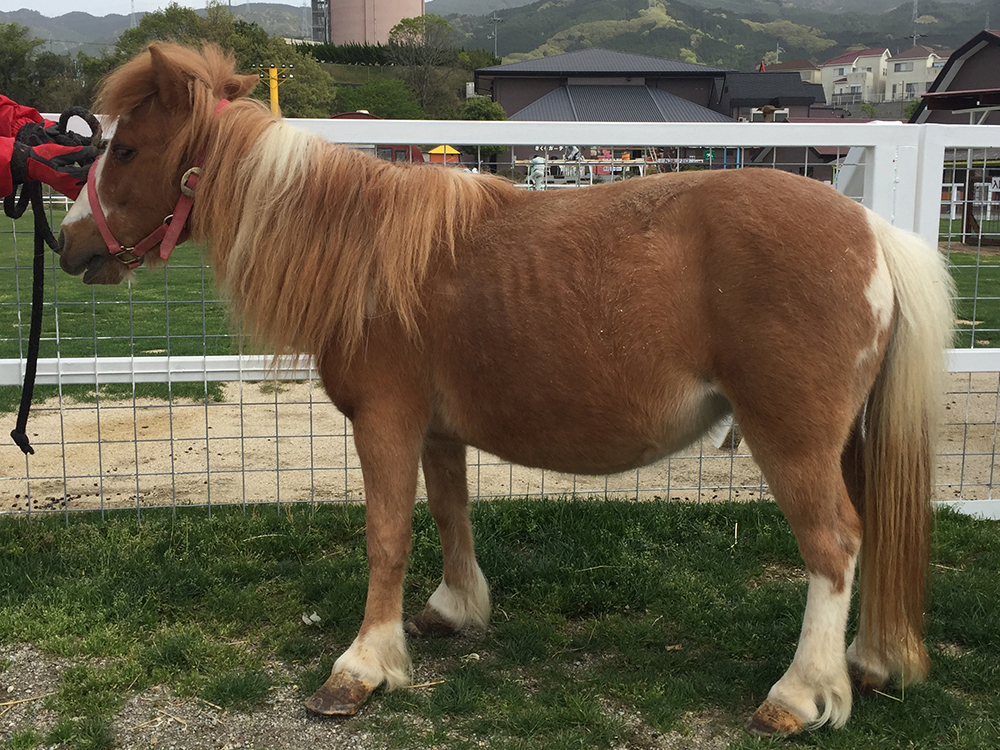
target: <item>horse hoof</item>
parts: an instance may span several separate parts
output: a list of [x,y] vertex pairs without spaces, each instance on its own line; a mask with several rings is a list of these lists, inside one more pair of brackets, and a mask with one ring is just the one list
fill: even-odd
[[875,673],[853,663],[848,662],[848,672],[852,685],[860,692],[869,692],[887,689],[889,682],[889,677],[886,675]]
[[405,622],[404,629],[407,634],[414,637],[448,637],[457,635],[459,631],[436,610],[428,606]]
[[373,685],[344,672],[334,672],[327,680],[304,704],[308,711],[325,716],[354,716],[375,690],[378,685]]
[[769,701],[765,701],[755,712],[747,723],[747,730],[756,736],[777,737],[789,736],[801,733],[804,729],[804,723],[793,714]]

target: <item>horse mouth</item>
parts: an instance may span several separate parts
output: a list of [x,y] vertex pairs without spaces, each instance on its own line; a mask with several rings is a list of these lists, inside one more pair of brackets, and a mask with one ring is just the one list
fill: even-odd
[[102,274],[105,264],[102,258],[95,257],[87,266],[84,271],[82,277],[83,283],[90,285],[100,284],[105,283],[102,278]]
[[120,283],[128,276],[128,271],[120,264],[113,261],[109,256],[98,254],[92,255],[82,267],[67,262],[65,254],[61,258],[60,264],[64,272],[74,276],[80,276],[83,283],[87,285],[115,285]]

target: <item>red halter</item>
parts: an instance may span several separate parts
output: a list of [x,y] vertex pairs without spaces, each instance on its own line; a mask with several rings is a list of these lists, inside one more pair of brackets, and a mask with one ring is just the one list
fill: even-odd
[[[173,212],[151,233],[131,247],[127,247],[118,242],[109,228],[98,198],[96,183],[96,171],[99,159],[94,161],[88,173],[87,186],[88,199],[94,219],[111,255],[132,270],[142,264],[144,254],[159,244],[161,259],[167,260],[185,227],[193,205],[196,187],[201,173],[201,167],[205,157],[204,148],[196,160],[195,164],[182,175],[180,187],[181,192]],[[216,114],[230,102],[222,99],[216,109]]]

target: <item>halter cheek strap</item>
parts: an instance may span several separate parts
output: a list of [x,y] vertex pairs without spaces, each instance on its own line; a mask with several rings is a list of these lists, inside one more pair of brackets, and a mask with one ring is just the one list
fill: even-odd
[[[114,236],[109,227],[97,194],[96,175],[99,159],[95,160],[88,173],[87,186],[88,199],[93,217],[111,255],[132,270],[142,264],[144,254],[159,244],[161,259],[167,260],[183,232],[193,206],[195,191],[199,179],[207,148],[204,148],[198,156],[195,165],[188,169],[181,178],[180,187],[181,192],[172,214],[168,215],[156,229],[133,246],[129,247],[122,245]],[[229,100],[221,100],[215,110],[216,115],[228,104]]]

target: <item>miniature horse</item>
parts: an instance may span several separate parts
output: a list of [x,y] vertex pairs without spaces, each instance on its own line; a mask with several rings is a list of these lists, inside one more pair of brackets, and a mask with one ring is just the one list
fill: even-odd
[[[922,636],[934,439],[952,317],[949,276],[937,252],[819,182],[777,171],[750,169],[660,175],[569,191],[527,192],[498,178],[429,167],[393,165],[300,131],[245,97],[258,78],[235,74],[233,60],[211,45],[201,50],[154,44],[104,81],[96,110],[118,120],[115,135],[61,228],[61,267],[91,283],[119,283],[153,246],[164,259],[174,240],[207,239],[221,285],[248,329],[277,351],[313,354],[329,397],[351,420],[366,487],[369,588],[361,630],[306,707],[321,714],[354,714],[376,688],[407,685],[410,665],[404,636],[485,626],[491,597],[475,555],[468,508],[465,453],[468,444],[526,466],[589,474],[618,472],[659,460],[695,440],[721,418],[732,412],[796,537],[810,578],[803,625],[794,660],[749,721],[752,732],[782,735],[848,720],[853,699],[849,671],[866,685],[922,680],[929,667]],[[420,465],[443,549],[443,580],[422,611],[403,624],[402,591]],[[845,650],[849,604],[860,552],[859,635]]]

